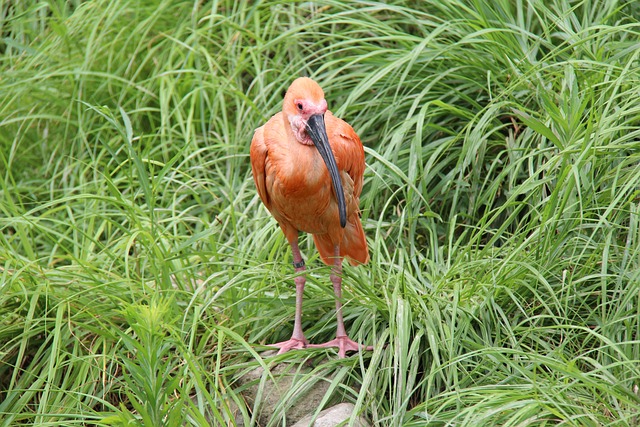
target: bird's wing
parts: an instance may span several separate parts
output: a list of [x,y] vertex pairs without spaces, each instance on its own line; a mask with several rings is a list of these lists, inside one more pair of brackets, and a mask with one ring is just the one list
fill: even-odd
[[266,175],[265,169],[268,150],[264,136],[264,125],[255,131],[250,148],[250,157],[253,176],[258,193],[262,201],[267,208],[271,211],[271,205],[269,195],[266,189],[265,179]]
[[[325,116],[325,122],[332,149],[339,170],[347,174],[351,181],[347,183],[343,174],[343,184],[347,206],[351,207],[345,233],[340,244],[340,255],[348,257],[351,264],[354,265],[368,262],[369,256],[366,240],[359,216],[359,198],[362,192],[365,164],[364,149],[359,137],[349,124],[327,112]],[[333,261],[335,242],[331,240],[330,234],[313,236],[317,248],[323,261],[330,266]]]
[[329,138],[332,143],[332,148],[339,170],[345,171],[349,175],[353,181],[354,189],[354,196],[358,198],[362,192],[363,182],[363,177],[365,166],[364,148],[358,135],[349,124],[327,112],[325,115],[326,129],[332,134]]

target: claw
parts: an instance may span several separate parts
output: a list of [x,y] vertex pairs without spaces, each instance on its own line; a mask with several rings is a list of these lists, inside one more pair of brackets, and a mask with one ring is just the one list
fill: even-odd
[[278,347],[279,349],[278,354],[283,354],[293,349],[303,349],[308,347],[308,343],[306,339],[302,340],[294,338],[273,344],[267,345],[270,347]]
[[356,342],[352,340],[347,336],[340,336],[326,343],[318,344],[311,344],[307,346],[310,348],[329,348],[334,347],[338,348],[338,356],[345,359],[347,351],[356,351],[356,352],[364,350],[367,351],[372,351],[374,346],[365,346]]

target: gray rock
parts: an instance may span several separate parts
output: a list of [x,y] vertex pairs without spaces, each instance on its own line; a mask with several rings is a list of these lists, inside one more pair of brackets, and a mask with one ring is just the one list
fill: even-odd
[[[249,408],[256,413],[256,420],[259,425],[282,425],[282,420],[286,420],[287,425],[293,424],[309,414],[313,414],[320,405],[330,386],[331,378],[308,374],[314,370],[308,365],[287,362],[278,364],[270,368],[270,372],[265,372],[263,368],[259,367],[243,375],[239,380],[239,385],[238,389],[246,400]],[[268,358],[264,361],[268,363]]]
[[[301,419],[290,427],[336,427],[342,423],[346,426],[355,408],[353,404],[349,403],[341,403],[320,412],[314,422],[312,424],[313,414],[307,416]],[[369,427],[370,425],[363,417],[357,416],[354,420],[352,427]]]

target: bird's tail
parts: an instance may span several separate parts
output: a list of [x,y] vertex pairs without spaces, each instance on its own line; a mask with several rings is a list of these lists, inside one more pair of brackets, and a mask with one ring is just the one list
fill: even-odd
[[[351,265],[366,264],[369,260],[369,253],[363,228],[358,214],[356,213],[350,217],[346,225],[344,235],[340,247],[340,253],[341,257],[347,257]],[[313,235],[314,241],[323,262],[328,265],[333,265],[334,247],[327,233],[322,235]]]

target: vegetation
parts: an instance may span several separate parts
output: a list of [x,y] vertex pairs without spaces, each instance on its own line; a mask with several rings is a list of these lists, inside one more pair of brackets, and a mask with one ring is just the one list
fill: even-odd
[[[242,372],[281,361],[315,363],[303,386],[331,381],[326,401],[349,401],[375,425],[434,426],[628,426],[640,424],[640,343],[640,7],[633,1],[583,0],[455,0],[342,2],[126,0],[20,0],[0,4],[0,425],[76,426],[81,425],[230,425],[255,422],[236,385]],[[369,265],[344,269],[345,320],[354,339],[375,346],[375,351],[341,360],[330,350],[304,350],[269,358],[259,356],[264,344],[289,337],[295,308],[289,246],[255,194],[247,150],[254,130],[280,109],[283,90],[298,75],[311,75],[323,85],[330,108],[353,125],[366,147],[367,168],[361,205],[372,258]],[[311,270],[305,293],[304,324],[309,339],[319,343],[334,336],[333,290],[309,238],[301,244]]]

